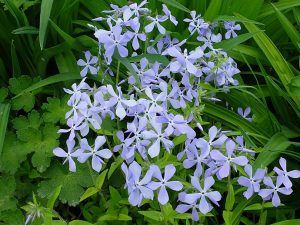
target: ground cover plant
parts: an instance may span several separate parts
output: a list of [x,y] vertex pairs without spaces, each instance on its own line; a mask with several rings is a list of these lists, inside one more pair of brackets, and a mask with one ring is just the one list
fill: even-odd
[[0,119],[0,224],[239,224],[299,224],[299,138],[299,48],[300,2],[291,0],[271,1],[254,0],[244,2],[228,0],[194,1],[68,1],[15,1],[3,0],[0,4],[0,50]]

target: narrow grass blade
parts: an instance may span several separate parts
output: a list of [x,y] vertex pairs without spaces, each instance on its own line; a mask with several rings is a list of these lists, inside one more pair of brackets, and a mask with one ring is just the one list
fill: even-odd
[[288,141],[288,139],[282,132],[275,134],[264,147],[262,151],[258,156],[255,161],[253,166],[254,170],[258,168],[264,168],[270,164],[279,157],[280,154],[288,148],[291,144],[292,143]]
[[256,34],[249,33],[245,33],[247,34],[243,34],[231,39],[221,41],[221,42],[214,44],[214,47],[217,48],[221,48],[227,51],[234,48],[236,46],[248,40],[254,36]]
[[250,122],[233,112],[215,104],[209,102],[205,102],[205,106],[204,111],[207,115],[218,119],[224,121],[227,125],[231,127],[238,128],[248,134],[249,133],[253,133],[258,134],[264,137],[263,139],[256,137],[255,137],[257,140],[263,144],[265,143],[265,138],[270,137],[270,134],[259,128]]
[[176,8],[185,12],[190,13],[190,10],[180,3],[178,1],[174,0],[158,0],[168,5]]
[[208,21],[213,21],[214,18],[219,14],[222,4],[222,0],[212,0],[209,5],[204,15],[204,19]]
[[[273,67],[281,81],[283,85],[287,91],[293,99],[297,105],[299,108],[300,106],[300,97],[295,96],[291,94],[288,86],[291,80],[294,76],[294,75],[289,66],[287,62],[282,55],[275,45],[267,35],[258,28],[255,24],[245,23],[244,24],[245,26],[250,33],[257,33],[254,37],[253,37],[257,44],[263,52]],[[245,17],[239,16],[243,19]],[[260,33],[256,32],[261,31]]]
[[55,202],[57,199],[61,191],[62,185],[59,185],[53,192],[50,198],[47,203],[47,208],[52,210],[54,206]]
[[8,121],[10,110],[10,104],[8,103],[4,104],[0,104],[0,154],[1,156],[3,145],[4,145],[4,141],[7,127]]
[[19,61],[17,56],[17,52],[14,44],[14,40],[12,40],[11,45],[11,54],[12,62],[13,72],[13,76],[16,77],[20,75],[21,75],[21,71]]
[[298,50],[299,51],[298,43],[300,43],[300,36],[299,32],[287,18],[284,14],[279,11],[273,3],[272,5],[275,11],[277,17],[282,26],[281,26],[285,31],[288,36],[291,40],[294,45]]
[[71,46],[75,43],[75,38],[71,37],[70,35],[65,32],[59,27],[50,19],[49,20],[49,21],[52,26],[65,41]]
[[300,224],[300,219],[294,219],[290,220],[287,220],[275,223],[270,224],[272,225],[293,225]]
[[16,29],[12,31],[12,34],[37,34],[39,33],[39,31],[36,27],[30,26],[23,26],[25,27],[21,27]]
[[[274,5],[277,9],[281,11],[284,10],[288,9],[292,9],[298,6],[300,6],[300,1],[298,0],[289,0],[287,1],[281,1],[274,3]],[[274,11],[273,6],[267,3],[262,8],[259,15],[258,15],[257,19],[260,20],[267,16],[274,14]]]
[[50,16],[53,3],[53,0],[43,0],[41,3],[40,23],[39,34],[39,40],[40,48],[43,49],[45,45],[46,39],[46,35],[48,24],[48,23]]
[[28,88],[22,91],[22,92],[12,98],[14,99],[24,94],[40,88],[48,85],[53,84],[64,81],[79,79],[82,79],[78,73],[62,73],[64,74],[60,74],[54,75],[38,82],[34,84]]
[[17,24],[19,27],[23,25],[25,25],[24,13],[23,15],[22,13],[16,6],[13,1],[9,0],[4,0],[5,5],[8,9],[9,11],[15,19]]
[[255,24],[260,25],[264,25],[263,23],[257,22],[257,21],[245,18],[242,19],[235,16],[231,16],[221,15],[219,16],[218,16],[213,20],[218,21],[231,21],[242,22],[246,22]]
[[244,1],[238,0],[222,0],[223,5],[222,6],[221,15],[231,15],[235,13],[238,13],[249,19],[256,19],[257,16],[262,6],[263,6],[264,0],[242,0]]

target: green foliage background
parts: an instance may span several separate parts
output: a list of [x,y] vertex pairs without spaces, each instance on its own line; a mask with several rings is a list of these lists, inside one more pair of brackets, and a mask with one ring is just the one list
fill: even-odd
[[[24,211],[20,208],[32,200],[32,193],[36,194],[40,206],[39,210],[45,212],[46,220],[36,220],[34,224],[66,224],[53,218],[60,218],[53,212],[57,211],[65,221],[72,221],[70,225],[83,224],[130,224],[133,217],[135,224],[176,224],[174,211],[169,204],[161,211],[138,211],[134,208],[130,208],[126,202],[126,194],[122,188],[123,183],[120,179],[119,160],[99,175],[94,173],[88,165],[79,165],[77,173],[70,173],[52,154],[53,148],[60,145],[60,136],[56,131],[66,123],[64,116],[68,109],[66,105],[67,98],[63,92],[63,87],[67,87],[81,78],[75,61],[82,56],[82,51],[89,49],[94,50],[97,45],[87,24],[94,18],[101,16],[101,11],[109,8],[110,3],[122,5],[127,4],[127,0],[1,0],[0,5],[0,224],[19,225],[25,222]],[[159,9],[162,2],[167,4],[180,22],[184,19],[190,10],[195,10],[203,15],[206,20],[235,20],[242,24],[243,32],[235,39],[222,41],[216,47],[222,47],[238,62],[241,73],[238,78],[241,84],[240,88],[232,88],[229,93],[219,95],[228,102],[233,109],[250,106],[255,116],[254,123],[249,123],[231,110],[220,105],[207,102],[202,110],[205,119],[211,119],[245,135],[248,145],[260,150],[254,166],[258,167],[270,165],[281,155],[286,157],[291,168],[299,168],[300,155],[299,150],[300,126],[300,74],[299,70],[300,34],[300,0],[281,0],[277,1],[263,0],[150,0],[149,7],[153,10]],[[299,181],[295,181],[296,186],[293,195],[283,200],[288,205],[276,209],[267,204],[261,204],[255,199],[246,200],[236,199],[232,209],[218,216],[227,224],[294,224],[298,224],[300,200]],[[182,39],[189,34],[181,23],[177,29],[183,32],[173,34]],[[113,133],[112,124],[104,124],[102,132]],[[205,224],[218,224],[216,218],[211,218],[209,214]],[[127,75],[125,65],[120,72],[123,77]],[[187,43],[191,46],[196,44],[192,42]],[[190,224],[184,220],[181,224]],[[95,82],[101,78],[95,77]]]

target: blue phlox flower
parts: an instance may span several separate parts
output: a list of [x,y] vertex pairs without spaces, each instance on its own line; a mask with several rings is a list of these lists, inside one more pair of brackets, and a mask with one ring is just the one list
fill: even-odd
[[210,146],[215,147],[219,147],[223,145],[227,139],[227,137],[226,135],[221,133],[221,129],[219,129],[215,126],[211,126],[213,127],[209,128],[209,132],[208,133],[209,139],[208,144],[209,142]]
[[130,39],[131,38],[124,34],[124,35],[121,34],[122,30],[123,29],[119,26],[117,25],[113,27],[112,28],[112,34],[110,35],[103,33],[101,36],[100,34],[96,36],[98,38],[99,42],[104,44],[105,52],[105,56],[107,60],[107,63],[110,64],[112,60],[112,56],[114,52],[115,48],[117,48],[120,56],[123,57],[127,57],[128,55],[128,51],[126,47],[126,46]]
[[126,112],[125,108],[128,107],[132,107],[136,105],[137,104],[135,100],[131,99],[127,100],[123,98],[121,87],[117,87],[118,93],[117,95],[116,93],[111,85],[107,85],[107,89],[108,93],[112,96],[109,101],[113,104],[115,105],[116,103],[116,112],[115,114],[122,120],[126,116]]
[[202,138],[198,139],[194,139],[195,145],[192,145],[186,153],[187,154],[187,158],[183,161],[183,164],[184,168],[188,169],[196,165],[196,168],[194,172],[194,176],[200,176],[202,175],[202,171],[203,163],[206,163],[209,157],[210,149],[210,147],[207,141],[206,141]]
[[112,157],[112,152],[108,149],[100,149],[101,145],[102,147],[106,141],[105,137],[103,136],[98,136],[95,140],[94,148],[93,148],[88,144],[87,139],[81,139],[80,144],[80,148],[82,152],[78,157],[78,161],[82,163],[86,162],[91,156],[92,158],[92,167],[95,171],[100,172],[103,164],[105,163],[103,159],[108,159]]
[[177,26],[178,22],[175,17],[171,14],[171,12],[165,4],[162,4],[163,10],[163,11],[165,14],[174,25]]
[[77,158],[82,152],[81,148],[74,151],[75,141],[75,140],[71,139],[73,140],[68,139],[66,143],[67,145],[67,152],[62,149],[58,147],[53,150],[53,153],[55,156],[65,158],[64,162],[63,163],[64,165],[67,161],[69,164],[69,171],[74,172],[76,172],[76,165],[73,159],[73,158]]
[[286,188],[290,188],[292,187],[292,183],[290,179],[291,178],[300,178],[300,171],[298,170],[287,171],[286,158],[285,160],[282,156],[281,158],[280,156],[279,163],[282,169],[276,167],[275,166],[273,170],[278,174],[276,175],[283,177],[283,184]]
[[237,149],[239,151],[246,153],[251,153],[249,154],[253,156],[255,153],[255,151],[247,148],[246,147],[245,145],[243,136],[236,136],[235,141],[238,144]]
[[189,153],[194,151],[196,148],[196,139],[194,138],[192,139],[187,139],[185,142],[184,149],[180,152],[177,154],[177,159],[180,160],[185,156],[183,155],[189,154]]
[[141,4],[133,3],[128,6],[130,7],[128,7],[124,10],[123,15],[124,20],[129,20],[133,15],[137,17],[140,17],[140,14],[143,13],[148,13],[149,11],[149,9],[148,8],[144,8],[142,7],[148,3],[148,2],[149,1],[145,0],[140,3]]
[[203,189],[199,181],[199,177],[195,176],[191,176],[191,182],[193,186],[196,190],[196,192],[184,195],[184,199],[183,197],[184,202],[191,202],[200,200],[197,208],[201,213],[205,214],[209,212],[213,209],[213,206],[206,200],[208,200],[218,206],[219,206],[218,201],[222,200],[221,199],[221,195],[218,191],[214,191],[210,189],[214,184],[215,182],[212,176],[211,176],[204,178],[204,182]]
[[84,111],[86,110],[88,106],[87,102],[83,100],[83,96],[87,94],[84,93],[80,93],[82,94],[76,94],[75,93],[74,98],[70,98],[67,103],[68,105],[69,106],[73,108],[65,114],[65,118],[67,119],[73,116],[74,120],[77,120],[78,117],[82,116]]
[[133,122],[129,123],[127,123],[127,130],[124,132],[128,134],[128,136],[125,141],[126,146],[131,147],[133,148],[129,150],[131,150],[136,151],[136,149],[145,160],[147,157],[146,148],[150,143],[150,141],[144,139],[142,133],[146,128],[148,121],[146,118],[142,117],[138,120],[134,120]]
[[130,148],[128,145],[128,143],[126,143],[126,139],[123,131],[118,131],[116,135],[121,142],[121,144],[115,146],[113,150],[115,152],[117,152],[121,150],[122,148],[121,156],[127,163],[131,163],[134,160],[135,148],[131,146]]
[[207,48],[210,50],[215,50],[213,46],[214,42],[215,43],[221,42],[222,38],[222,35],[220,33],[216,34],[213,34],[212,32],[208,32],[203,36],[198,36],[197,39],[198,41],[203,42],[203,46],[202,44],[201,48],[204,52]]
[[185,197],[186,193],[184,192],[180,192],[179,195],[178,200],[182,202],[182,203],[177,206],[175,210],[180,213],[184,213],[191,209],[192,209],[192,217],[191,217],[193,221],[199,221],[199,217],[197,209],[198,211],[199,207],[199,204],[197,203],[198,199],[192,199],[190,198],[186,199]]
[[246,199],[248,199],[255,193],[259,192],[260,188],[260,184],[263,180],[265,176],[266,172],[264,169],[257,169],[253,177],[253,169],[251,165],[249,164],[247,164],[244,168],[245,171],[248,176],[249,177],[241,176],[239,177],[237,181],[241,186],[247,187],[247,190],[242,194],[244,195]]
[[233,38],[237,36],[238,35],[234,32],[237,30],[241,30],[241,26],[239,24],[235,24],[235,22],[233,21],[226,21],[228,22],[224,22],[224,27],[227,31],[225,35],[226,40],[227,39],[230,39],[232,36]]
[[277,176],[276,179],[276,185],[274,185],[274,184],[271,177],[265,177],[263,181],[264,183],[268,188],[260,189],[259,194],[263,199],[272,199],[272,202],[273,206],[277,207],[280,205],[281,201],[278,193],[280,193],[284,195],[289,195],[293,192],[291,188],[287,188],[284,186],[282,186],[284,179],[284,177],[282,176]]
[[176,47],[172,47],[168,49],[168,55],[169,55],[175,58],[170,64],[170,71],[173,72],[177,72],[179,71],[181,67],[186,67],[188,72],[192,74],[197,75],[198,68],[195,67],[194,63],[195,61],[203,56],[203,50],[202,52],[201,48],[197,48],[193,51],[189,53],[188,52],[186,48],[182,54]]
[[125,188],[127,188],[129,197],[128,198],[129,203],[134,206],[140,206],[144,198],[147,199],[153,200],[154,195],[152,190],[146,186],[151,181],[152,177],[152,170],[149,169],[146,173],[142,179],[141,178],[142,173],[142,169],[140,165],[135,161],[133,161],[129,166],[128,168],[124,162],[121,167],[123,172],[124,172],[125,176],[126,183],[125,184]]
[[130,27],[131,27],[133,31],[128,31],[124,34],[127,35],[132,41],[132,46],[135,51],[139,49],[140,47],[139,40],[143,41],[144,43],[146,40],[146,35],[143,33],[139,33],[140,25],[139,21],[137,20],[131,20],[130,23]]
[[251,108],[250,107],[246,107],[246,109],[244,110],[240,107],[238,107],[237,111],[240,116],[241,116],[250,122],[252,122],[252,118],[251,117],[247,117],[250,116],[251,110]]
[[67,120],[67,127],[68,125],[69,129],[59,129],[58,133],[70,133],[69,135],[69,139],[71,140],[75,138],[75,131],[80,131],[80,132],[83,137],[87,135],[86,124],[81,122],[85,121],[83,116],[80,117],[79,116],[76,120],[73,118],[72,117]]
[[219,165],[219,169],[217,173],[218,177],[221,179],[222,179],[229,176],[231,167],[232,165],[234,169],[236,165],[244,166],[248,163],[248,159],[244,156],[235,156],[233,153],[235,149],[235,142],[231,140],[228,140],[226,143],[226,155],[224,155],[218,150],[212,150],[210,153],[211,158],[216,161]]
[[156,165],[154,165],[150,166],[150,170],[152,170],[152,176],[158,180],[159,181],[152,181],[147,184],[147,187],[154,191],[155,190],[159,189],[158,198],[159,203],[163,205],[165,205],[169,200],[169,196],[167,191],[166,188],[167,187],[172,190],[176,191],[180,191],[183,187],[182,183],[178,181],[170,181],[170,180],[174,175],[176,171],[176,167],[172,164],[170,164],[165,167],[164,173],[163,177],[160,168]]
[[[149,63],[147,59],[146,58],[142,58],[139,64],[137,63],[133,63],[131,64],[137,75],[140,79],[144,87],[145,80],[144,76],[153,77],[155,76],[154,70],[153,72],[152,68],[148,68]],[[136,82],[135,78],[132,74],[129,78],[129,83],[131,84],[135,84]]]
[[162,16],[158,15],[155,17],[147,16],[147,20],[151,21],[150,24],[146,25],[145,28],[145,32],[148,33],[152,32],[155,26],[156,26],[161,34],[165,34],[166,30],[160,23],[161,23],[167,20],[169,18],[166,16]]
[[162,124],[155,121],[155,119],[154,117],[151,121],[151,125],[153,128],[153,130],[146,130],[142,132],[142,135],[144,139],[149,140],[154,139],[154,141],[150,147],[148,149],[148,154],[149,154],[151,158],[153,158],[159,155],[161,146],[161,142],[162,143],[165,149],[170,153],[170,149],[173,148],[174,145],[172,141],[168,139],[169,135],[162,131]]
[[177,81],[173,80],[172,85],[172,90],[169,95],[170,98],[169,99],[172,106],[172,107],[176,109],[181,108],[186,108],[186,101],[191,102],[192,102],[193,96],[184,92],[188,91],[185,88],[183,89],[180,88]]
[[158,94],[153,92],[149,87],[146,87],[145,89],[145,93],[149,99],[151,103],[150,109],[148,110],[159,112],[163,111],[163,107],[159,104],[163,102],[166,100],[166,93],[162,91]]
[[84,67],[83,68],[80,73],[81,76],[84,77],[86,76],[89,71],[92,75],[96,75],[98,72],[98,68],[93,66],[94,65],[96,65],[98,61],[98,57],[96,56],[92,56],[90,52],[91,51],[86,51],[85,54],[86,61],[82,60],[84,59],[80,59],[77,61],[77,65],[82,66],[80,67]]
[[202,36],[206,34],[207,33],[211,32],[209,28],[211,26],[206,22],[203,20],[205,19],[199,18],[197,20],[190,23],[188,29],[190,32],[192,36],[196,31],[200,37],[201,36]]

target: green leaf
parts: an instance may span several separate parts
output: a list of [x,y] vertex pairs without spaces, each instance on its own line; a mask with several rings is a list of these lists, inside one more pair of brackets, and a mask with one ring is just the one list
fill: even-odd
[[0,213],[0,224],[3,225],[19,225],[24,224],[24,218],[23,213],[19,210],[8,210]]
[[299,32],[287,18],[284,14],[279,11],[277,7],[273,4],[271,4],[273,7],[275,11],[277,17],[282,26],[281,26],[285,31],[286,33],[289,37],[296,48],[296,49],[300,50],[298,46],[298,43],[300,43],[300,36]]
[[61,99],[57,98],[53,98],[49,97],[47,99],[47,103],[43,103],[42,108],[45,112],[43,114],[43,119],[45,122],[52,123],[57,124],[55,123],[60,122],[60,124],[65,124],[66,122],[65,115],[70,109],[70,108],[67,104],[69,97],[68,95],[64,95]]
[[267,212],[269,211],[265,210],[260,213],[259,221],[259,225],[266,225],[267,219]]
[[43,0],[41,3],[40,21],[39,34],[39,40],[40,48],[43,49],[45,45],[47,35],[46,34],[49,20],[53,3],[53,0]]
[[232,225],[232,212],[228,211],[223,211],[223,218],[225,222],[226,225]]
[[126,58],[131,62],[138,62],[143,58],[145,58],[151,63],[159,62],[160,63],[164,66],[167,66],[169,63],[169,61],[165,56],[157,54],[143,54],[141,55],[140,55],[132,57]]
[[166,4],[167,5],[174,7],[185,12],[190,13],[190,10],[183,5],[178,2],[179,1],[173,0],[158,0]]
[[28,117],[26,117],[22,115],[18,117],[15,117],[12,122],[13,124],[14,129],[19,130],[25,129],[28,128],[32,128],[38,130],[40,130],[39,129],[41,125],[42,121],[40,117],[40,114],[35,110],[31,111],[27,116]]
[[300,88],[300,75],[297,76],[292,79],[291,80],[289,85],[295,87]]
[[7,98],[8,94],[8,89],[3,87],[4,88],[0,88],[0,103],[3,103],[6,98]]
[[19,141],[14,133],[10,131],[11,132],[6,132],[6,136],[5,136],[3,149],[2,154],[0,158],[0,172],[6,172],[4,173],[14,174],[18,169],[20,167],[20,163],[26,160],[26,156],[29,152],[25,149],[23,148],[23,144]]
[[12,109],[14,110],[18,110],[23,109],[27,112],[31,110],[34,106],[35,102],[35,98],[33,94],[29,92],[28,92],[22,96],[19,94],[23,92],[23,90],[28,88],[32,83],[36,82],[36,78],[34,80],[28,76],[24,75],[17,78],[11,78],[9,81],[9,88],[10,92],[16,95],[16,96],[12,98]]
[[108,175],[108,180],[114,172],[115,170],[119,168],[123,161],[123,160],[120,156],[115,160],[116,161],[112,163],[109,170]]
[[34,167],[36,167],[39,172],[45,171],[50,165],[51,158],[53,157],[53,149],[58,146],[59,142],[58,141],[60,134],[57,133],[58,127],[56,127],[52,124],[47,124],[40,126],[42,121],[40,115],[37,111],[33,111],[28,115],[28,119],[23,116],[18,117],[13,120],[13,125],[16,130],[16,133],[22,145],[23,151],[29,153],[33,152],[31,160]]
[[4,143],[4,141],[6,133],[7,126],[10,112],[10,105],[9,103],[5,104],[0,103],[0,157],[1,155]]
[[92,225],[94,224],[85,221],[79,220],[73,220],[75,221],[71,221],[68,225]]
[[[42,136],[40,140],[36,139],[36,143],[33,146],[34,153],[31,159],[32,161],[33,166],[36,167],[39,172],[44,172],[50,165],[51,159],[53,156],[53,149],[59,145],[58,137],[61,135],[57,133],[58,127],[57,127],[52,124],[46,124],[42,129],[41,127],[42,132]],[[31,144],[32,146],[32,142],[28,142],[29,147]]]
[[163,221],[163,214],[161,212],[155,211],[138,211],[138,213],[152,220],[158,221],[161,222]]
[[0,215],[3,211],[8,210],[15,210],[16,208],[17,201],[14,196],[15,191],[16,187],[16,183],[15,180],[13,176],[3,175],[1,176],[0,177],[0,183],[3,185],[0,185]]
[[174,147],[185,142],[187,138],[186,134],[182,134],[182,135],[177,136],[173,139]]
[[234,186],[230,183],[229,185],[228,183],[228,191],[225,204],[225,209],[229,211],[231,211],[234,205],[235,201],[235,195],[233,187]]
[[80,202],[90,197],[98,192],[100,192],[98,191],[100,190],[95,187],[89,187],[80,198]]
[[104,215],[100,217],[99,217],[98,221],[129,221],[133,219],[129,216],[124,214],[114,215],[116,214],[108,214]]
[[80,198],[83,195],[85,187],[93,186],[93,177],[96,175],[93,173],[88,173],[89,169],[86,164],[77,164],[76,166],[77,168],[76,173],[69,172],[67,165],[63,166],[60,164],[54,163],[44,174],[45,179],[39,183],[37,192],[40,197],[45,198],[45,197],[49,199],[55,188],[61,185],[62,186],[60,194],[59,193],[59,198],[62,203],[67,203],[70,205],[78,205]]
[[278,158],[280,154],[288,148],[291,144],[291,142],[289,142],[287,137],[282,133],[278,133],[271,137],[271,138],[260,153],[259,154],[255,161],[253,166],[254,170],[258,168],[264,168],[274,161],[274,160]]
[[108,172],[107,168],[106,170],[102,171],[100,175],[98,176],[96,180],[95,187],[99,189],[100,191],[102,187],[107,173]]
[[253,204],[248,206],[245,208],[244,207],[244,211],[259,211],[263,209],[270,208],[274,208],[274,207],[271,202],[266,202],[262,204],[258,203]]
[[57,187],[53,192],[53,193],[47,203],[47,208],[49,209],[53,209],[55,202],[59,195],[61,191],[61,187],[62,187],[61,185]]
[[293,225],[300,224],[300,219],[294,219],[290,220],[287,220],[275,223],[270,224],[272,225]]

